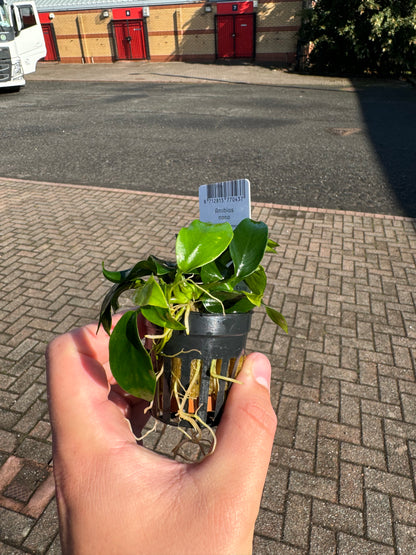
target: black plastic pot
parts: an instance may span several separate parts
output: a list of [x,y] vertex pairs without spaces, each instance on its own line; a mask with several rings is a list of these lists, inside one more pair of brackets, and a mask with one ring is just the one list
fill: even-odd
[[[153,406],[153,416],[164,423],[176,426],[191,427],[190,423],[186,420],[177,418],[178,405],[170,390],[173,383],[172,374],[177,375],[176,369],[180,366],[180,390],[182,394],[187,390],[194,375],[196,365],[200,368],[198,395],[184,403],[183,411],[188,414],[193,414],[197,408],[197,416],[210,426],[216,426],[219,422],[223,408],[231,383],[222,379],[213,380],[210,369],[212,364],[216,365],[214,371],[222,376],[234,378],[244,352],[248,333],[251,325],[251,313],[237,314],[213,314],[191,313],[189,320],[189,336],[183,331],[175,331],[170,340],[164,347],[164,369],[163,376],[159,379]],[[202,361],[196,363],[191,361]]]

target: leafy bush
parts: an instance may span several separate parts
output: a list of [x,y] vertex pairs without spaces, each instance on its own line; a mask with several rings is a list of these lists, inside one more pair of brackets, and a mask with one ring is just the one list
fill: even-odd
[[358,74],[374,74],[384,77],[399,77],[416,73],[416,0],[317,0],[314,7],[303,11],[303,21],[299,36],[301,43],[313,42],[313,47],[309,59],[310,66],[313,71],[320,72]]

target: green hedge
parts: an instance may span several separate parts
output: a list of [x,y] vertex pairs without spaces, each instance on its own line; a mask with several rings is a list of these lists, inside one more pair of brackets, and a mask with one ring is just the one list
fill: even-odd
[[374,74],[385,77],[395,77],[416,75],[416,0],[317,0],[314,8],[303,10],[303,21],[299,34],[300,42],[304,44],[310,42],[314,44],[309,60],[311,69],[320,72],[327,72],[340,74]]

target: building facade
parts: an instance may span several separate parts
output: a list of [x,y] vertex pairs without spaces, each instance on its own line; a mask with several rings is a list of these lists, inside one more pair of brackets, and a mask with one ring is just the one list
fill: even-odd
[[46,61],[60,61],[64,63],[107,63],[119,60],[181,61],[210,62],[220,59],[240,59],[286,66],[294,64],[297,48],[297,35],[300,25],[302,0],[217,2],[184,2],[171,3],[161,0],[145,5],[128,0],[110,3],[105,0],[37,0],[47,48]]

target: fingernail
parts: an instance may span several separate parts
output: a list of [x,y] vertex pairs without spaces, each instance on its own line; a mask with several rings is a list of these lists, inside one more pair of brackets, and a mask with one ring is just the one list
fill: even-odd
[[270,390],[271,374],[271,367],[269,362],[266,357],[263,356],[258,358],[253,361],[252,372],[254,378],[256,382]]

